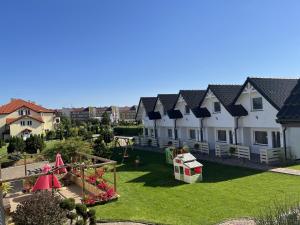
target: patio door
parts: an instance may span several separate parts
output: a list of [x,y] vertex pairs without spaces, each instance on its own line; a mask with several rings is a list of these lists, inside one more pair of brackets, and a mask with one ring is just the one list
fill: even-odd
[[275,148],[279,148],[281,147],[280,132],[276,131],[278,132],[272,131],[272,147]]
[[178,138],[178,129],[176,127],[174,131],[175,140],[179,139]]

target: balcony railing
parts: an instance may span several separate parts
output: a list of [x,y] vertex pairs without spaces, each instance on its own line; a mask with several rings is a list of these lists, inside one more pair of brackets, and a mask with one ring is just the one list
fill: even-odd
[[208,154],[209,154],[209,146],[207,142],[201,142],[194,140],[190,140],[186,142],[189,147],[193,150],[201,153]]
[[178,140],[176,140],[172,138],[159,138],[159,146],[162,148],[170,145],[175,147],[178,148],[179,148],[180,145],[180,141]]
[[134,137],[135,141],[135,145],[145,146],[154,147],[158,147],[158,141],[157,139],[153,137],[143,136],[136,136]]

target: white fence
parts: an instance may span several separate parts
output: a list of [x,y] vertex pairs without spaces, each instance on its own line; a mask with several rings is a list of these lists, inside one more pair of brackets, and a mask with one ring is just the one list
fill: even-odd
[[135,145],[145,146],[154,147],[158,147],[158,140],[152,137],[142,136],[136,136],[134,137],[135,143]]
[[[235,145],[219,143],[216,143],[215,147],[216,155],[216,156],[220,157],[230,155],[232,155],[238,158],[244,158],[250,160],[251,158],[250,148],[249,146]],[[230,151],[232,149],[235,151]]]
[[192,149],[195,151],[200,152],[205,154],[209,154],[209,146],[207,142],[200,142],[191,140],[187,142],[187,145]]
[[179,148],[180,143],[179,140],[172,139],[168,138],[160,138],[159,141],[159,146],[162,148],[170,145],[171,142],[171,145],[177,148]]
[[283,156],[284,148],[261,148],[260,151],[260,162],[263,163],[269,164],[270,163],[277,162],[281,161]]

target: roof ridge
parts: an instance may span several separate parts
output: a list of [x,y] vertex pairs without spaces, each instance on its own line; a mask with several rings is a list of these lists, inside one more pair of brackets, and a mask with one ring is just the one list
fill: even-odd
[[273,80],[280,79],[290,80],[299,79],[300,77],[300,76],[298,77],[262,77],[252,76],[254,77],[251,76],[247,78],[254,79],[275,79]]

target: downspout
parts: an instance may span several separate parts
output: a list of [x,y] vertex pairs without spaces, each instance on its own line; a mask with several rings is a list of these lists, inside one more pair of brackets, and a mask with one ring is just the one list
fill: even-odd
[[202,143],[203,141],[203,122],[204,118],[201,118],[200,121],[200,137]]
[[236,117],[236,125],[234,131],[235,129],[235,145],[239,144],[237,142],[237,131],[239,126],[238,121],[239,121],[239,117]]
[[178,138],[178,132],[176,136],[177,123],[177,119],[174,119],[174,139],[177,140]]
[[286,137],[286,132],[287,128],[285,127],[284,126],[283,133],[283,137],[284,147],[285,161],[287,161],[287,152]]

